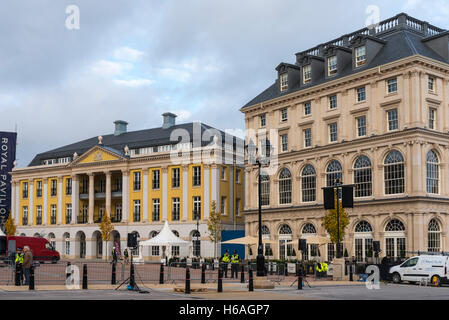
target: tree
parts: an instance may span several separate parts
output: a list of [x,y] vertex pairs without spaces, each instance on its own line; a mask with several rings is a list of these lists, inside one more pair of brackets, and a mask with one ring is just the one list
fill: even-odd
[[218,256],[217,255],[217,244],[221,239],[222,224],[220,223],[222,222],[221,213],[216,211],[216,202],[212,200],[211,207],[211,211],[209,215],[208,224],[208,228],[209,238],[214,244],[214,257]]
[[[338,239],[338,235],[337,211],[336,209],[332,209],[328,211],[328,213],[324,216],[323,221],[323,225],[326,230],[330,236],[332,242],[335,243],[342,242],[344,238],[345,234],[345,230],[349,223],[349,219],[347,214],[342,206],[341,200],[339,202],[339,227],[340,231],[339,233],[340,239]],[[336,208],[337,202],[336,190],[334,194],[335,203],[334,207]]]
[[105,212],[104,216],[103,214],[102,220],[99,226],[101,233],[102,240],[105,241],[106,245],[106,259],[108,256],[108,248],[107,246],[110,239],[111,233],[114,229],[114,227],[111,222],[111,221],[107,212]]
[[5,223],[5,231],[6,235],[10,236],[14,236],[16,233],[16,228],[17,230],[14,219],[12,217],[10,213],[8,217],[8,218]]

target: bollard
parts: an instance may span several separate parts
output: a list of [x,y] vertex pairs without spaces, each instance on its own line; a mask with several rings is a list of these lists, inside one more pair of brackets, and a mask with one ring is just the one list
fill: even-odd
[[160,268],[160,275],[159,284],[164,284],[164,265],[165,264],[161,263]]
[[205,278],[206,274],[206,264],[203,263],[202,266],[201,281],[202,284],[205,284],[206,282]]
[[241,272],[241,281],[239,282],[244,283],[245,283],[245,276],[244,269],[244,265],[242,265]]
[[32,266],[30,267],[29,282],[29,290],[33,290],[35,289],[34,274],[34,267]]
[[116,284],[116,264],[117,263],[113,262],[112,267],[112,271],[111,284],[114,285]]
[[134,265],[135,264],[131,263],[130,272],[130,281],[129,279],[130,285],[132,288],[133,290],[135,287],[135,280],[134,269]]
[[83,267],[83,277],[82,288],[83,290],[87,290],[88,289],[88,285],[87,270],[87,264],[84,264]]
[[303,288],[302,289],[303,285],[303,281],[302,274],[303,272],[301,267],[299,267],[298,278],[298,290],[302,290]]
[[350,265],[349,268],[349,281],[353,282],[351,281],[353,281],[353,265]]
[[18,263],[16,263],[15,268],[15,286],[20,286],[21,284],[22,277],[21,272],[21,265]]
[[223,275],[222,274],[223,272],[221,268],[219,268],[218,271],[218,285],[217,292],[222,292],[223,290],[222,283],[222,279]]
[[190,286],[190,270],[188,266],[186,269],[186,275],[185,290],[185,294],[189,294],[191,293]]
[[251,268],[249,268],[249,283],[248,287],[250,292],[254,291],[253,280],[253,272]]
[[270,275],[273,275],[273,264],[274,263],[270,262]]

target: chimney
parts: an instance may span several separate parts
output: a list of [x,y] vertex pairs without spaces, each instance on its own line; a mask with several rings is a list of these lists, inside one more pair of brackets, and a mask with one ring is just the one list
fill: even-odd
[[120,120],[118,120],[114,122],[115,126],[115,129],[114,136],[117,136],[123,134],[127,132],[127,127],[128,123],[126,121]]
[[163,118],[163,123],[162,127],[163,129],[170,128],[170,127],[175,125],[175,118],[178,116],[174,114],[169,112],[165,112],[167,113],[162,114]]

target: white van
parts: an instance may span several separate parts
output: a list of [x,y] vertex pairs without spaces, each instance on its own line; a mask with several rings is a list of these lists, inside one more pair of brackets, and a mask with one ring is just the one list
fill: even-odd
[[399,283],[402,281],[407,281],[411,283],[419,282],[425,278],[428,282],[438,286],[444,283],[448,283],[449,256],[435,255],[421,255],[419,256],[415,256],[407,260],[400,265],[396,266],[390,268],[389,272],[394,283]]

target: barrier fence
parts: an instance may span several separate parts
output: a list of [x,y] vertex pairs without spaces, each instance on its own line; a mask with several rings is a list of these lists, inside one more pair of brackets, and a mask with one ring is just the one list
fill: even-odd
[[[256,277],[257,267],[256,263],[240,263],[235,266],[237,273],[232,278],[232,264],[214,263],[205,263],[193,262],[189,264],[185,262],[172,262],[167,266],[156,263],[146,262],[142,263],[134,263],[135,281],[139,283],[151,282],[160,283],[171,283],[184,282],[186,278],[186,267],[190,268],[190,282],[213,283],[218,282],[218,270],[222,269],[222,281],[227,282],[243,282],[248,283],[249,277],[249,269]],[[48,263],[43,264],[35,263],[34,270],[35,285],[65,285],[67,277],[78,278],[81,284],[83,277],[84,265],[87,265],[87,275],[88,283],[99,284],[120,284],[130,276],[130,263],[117,262],[113,272],[113,263],[105,261],[62,261],[54,264]],[[288,276],[295,277],[299,275],[300,263],[265,262],[265,275],[267,279],[279,284]],[[0,265],[0,285],[15,285],[15,266],[10,263]],[[303,267],[303,275],[312,275],[316,277],[315,264]]]

